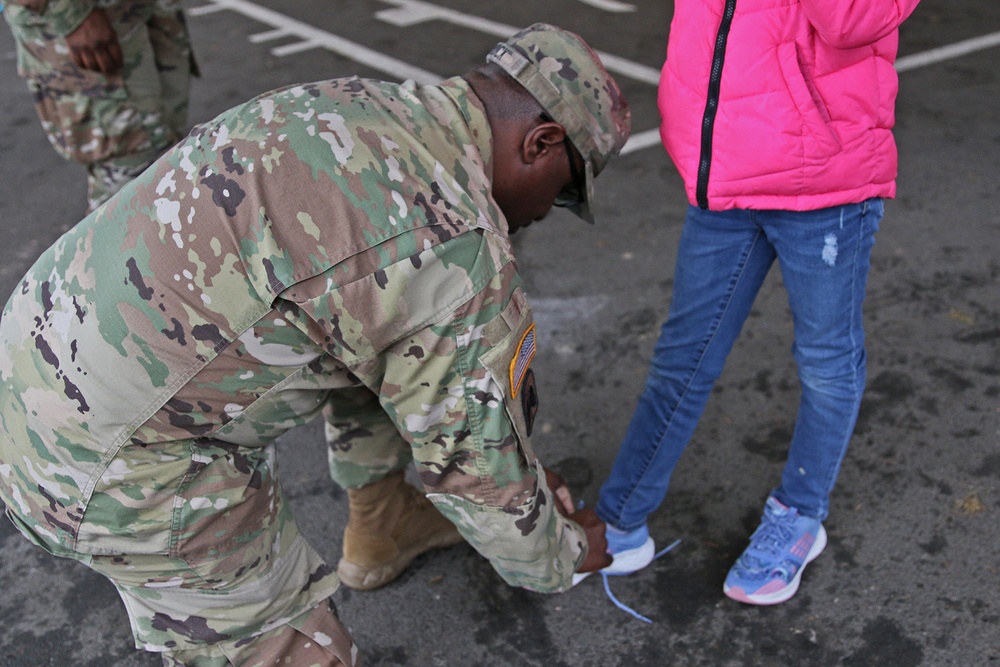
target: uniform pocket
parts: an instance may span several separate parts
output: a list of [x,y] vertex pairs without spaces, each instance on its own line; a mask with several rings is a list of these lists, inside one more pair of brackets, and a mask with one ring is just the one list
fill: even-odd
[[536,458],[530,444],[530,437],[539,402],[532,369],[530,365],[536,349],[536,333],[531,311],[522,293],[517,291],[502,313],[502,319],[507,325],[509,332],[493,344],[490,350],[479,359],[503,394],[505,411],[513,426],[526,462],[533,462]]
[[192,443],[191,468],[178,488],[174,503],[170,555],[190,563],[206,560],[213,562],[215,569],[234,571],[239,568],[227,565],[226,561],[234,558],[244,561],[266,556],[271,541],[259,538],[270,533],[279,523],[291,521],[274,477],[275,472],[274,445],[263,448],[247,448],[216,440],[203,440]]

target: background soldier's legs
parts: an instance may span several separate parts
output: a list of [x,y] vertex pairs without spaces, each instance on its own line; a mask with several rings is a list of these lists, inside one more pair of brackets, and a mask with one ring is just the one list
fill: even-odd
[[199,76],[184,15],[180,9],[172,10],[165,10],[158,8],[149,22],[149,38],[155,58],[161,88],[160,97],[164,123],[173,130],[179,140],[188,132],[188,106],[191,76]]
[[[88,207],[91,211],[109,198],[128,182],[137,176],[168,148],[177,142],[186,130],[187,105],[191,70],[191,50],[184,24],[175,17],[155,14],[148,23],[139,25],[120,38],[124,59],[123,78],[127,99],[106,98],[93,101],[94,117],[101,120],[109,141],[107,158],[86,165],[88,174]],[[130,125],[141,126],[148,141],[143,145],[134,145],[132,141],[116,142],[115,134]]]

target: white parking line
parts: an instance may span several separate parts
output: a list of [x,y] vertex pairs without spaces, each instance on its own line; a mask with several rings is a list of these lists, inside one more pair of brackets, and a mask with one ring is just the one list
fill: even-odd
[[902,72],[926,66],[989,48],[1000,46],[1000,32],[990,34],[966,40],[950,45],[934,49],[918,54],[907,56],[897,59],[896,64],[897,71]]
[[[505,39],[516,32],[521,28],[433,4],[422,0],[379,0],[397,8],[378,12],[374,15],[381,20],[400,27],[406,27],[432,20],[439,20],[459,26],[468,28]],[[611,54],[597,51],[606,68],[610,71],[650,85],[657,85],[660,71]]]
[[344,57],[390,75],[400,80],[412,79],[425,84],[440,82],[443,77],[332,34],[300,21],[245,0],[209,0],[210,4],[191,9],[187,13],[197,16],[225,9],[231,10],[270,26],[275,29],[256,35],[259,42],[285,36],[293,36],[302,41],[273,48],[272,53],[278,56],[287,55],[314,48],[323,48]]
[[647,148],[661,145],[661,141],[659,128],[631,134],[620,154],[624,155]]
[[[207,0],[208,4],[187,10],[190,15],[199,16],[225,10],[231,10],[272,27],[272,29],[249,36],[249,41],[255,44],[293,36],[297,41],[272,48],[271,52],[277,56],[285,56],[316,48],[322,48],[386,74],[397,80],[413,79],[422,84],[436,83],[445,77],[412,65],[246,0]],[[407,27],[430,21],[437,20],[498,37],[505,38],[518,31],[518,27],[509,25],[419,0],[379,0],[395,7],[375,12],[378,19],[398,27]],[[897,71],[902,72],[930,65],[1000,45],[1000,32],[966,40],[922,53],[899,58],[896,63]],[[660,71],[611,54],[597,52],[608,70],[646,84],[657,86]],[[659,128],[632,134],[622,151],[622,155],[660,145]],[[610,12],[634,11],[634,6],[615,0],[578,0],[583,3]]]
[[261,33],[254,34],[249,36],[249,41],[252,43],[259,43],[276,39],[288,36],[291,34],[287,29],[281,28],[277,28],[272,30]]
[[578,0],[581,2],[595,8],[614,13],[619,13],[632,12],[636,11],[636,6],[628,3],[620,2],[616,0]]

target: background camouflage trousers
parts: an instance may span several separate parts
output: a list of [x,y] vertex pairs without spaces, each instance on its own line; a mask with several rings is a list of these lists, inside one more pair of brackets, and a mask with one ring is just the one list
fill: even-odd
[[111,77],[77,67],[70,57],[64,38],[52,31],[47,14],[11,4],[4,11],[18,46],[18,71],[28,84],[39,118],[52,146],[63,158],[84,164],[88,175],[88,207],[91,211],[144,169],[185,134],[190,79],[195,70],[189,35],[180,5],[176,0],[142,0],[100,3],[118,34],[125,62],[121,73]]

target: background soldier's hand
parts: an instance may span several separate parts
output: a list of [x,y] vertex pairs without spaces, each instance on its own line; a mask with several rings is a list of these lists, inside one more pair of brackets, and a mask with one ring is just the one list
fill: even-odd
[[556,501],[556,509],[563,517],[569,517],[574,511],[572,496],[565,481],[558,474],[553,472],[545,467],[546,482]]
[[579,524],[585,531],[588,542],[588,553],[587,557],[576,570],[579,573],[595,571],[611,565],[613,559],[607,552],[607,544],[605,536],[606,525],[596,514],[593,509],[587,508],[571,514],[568,518]]
[[65,37],[73,61],[80,68],[98,72],[106,76],[115,74],[122,69],[123,56],[118,38],[102,8],[94,8],[79,26]]

